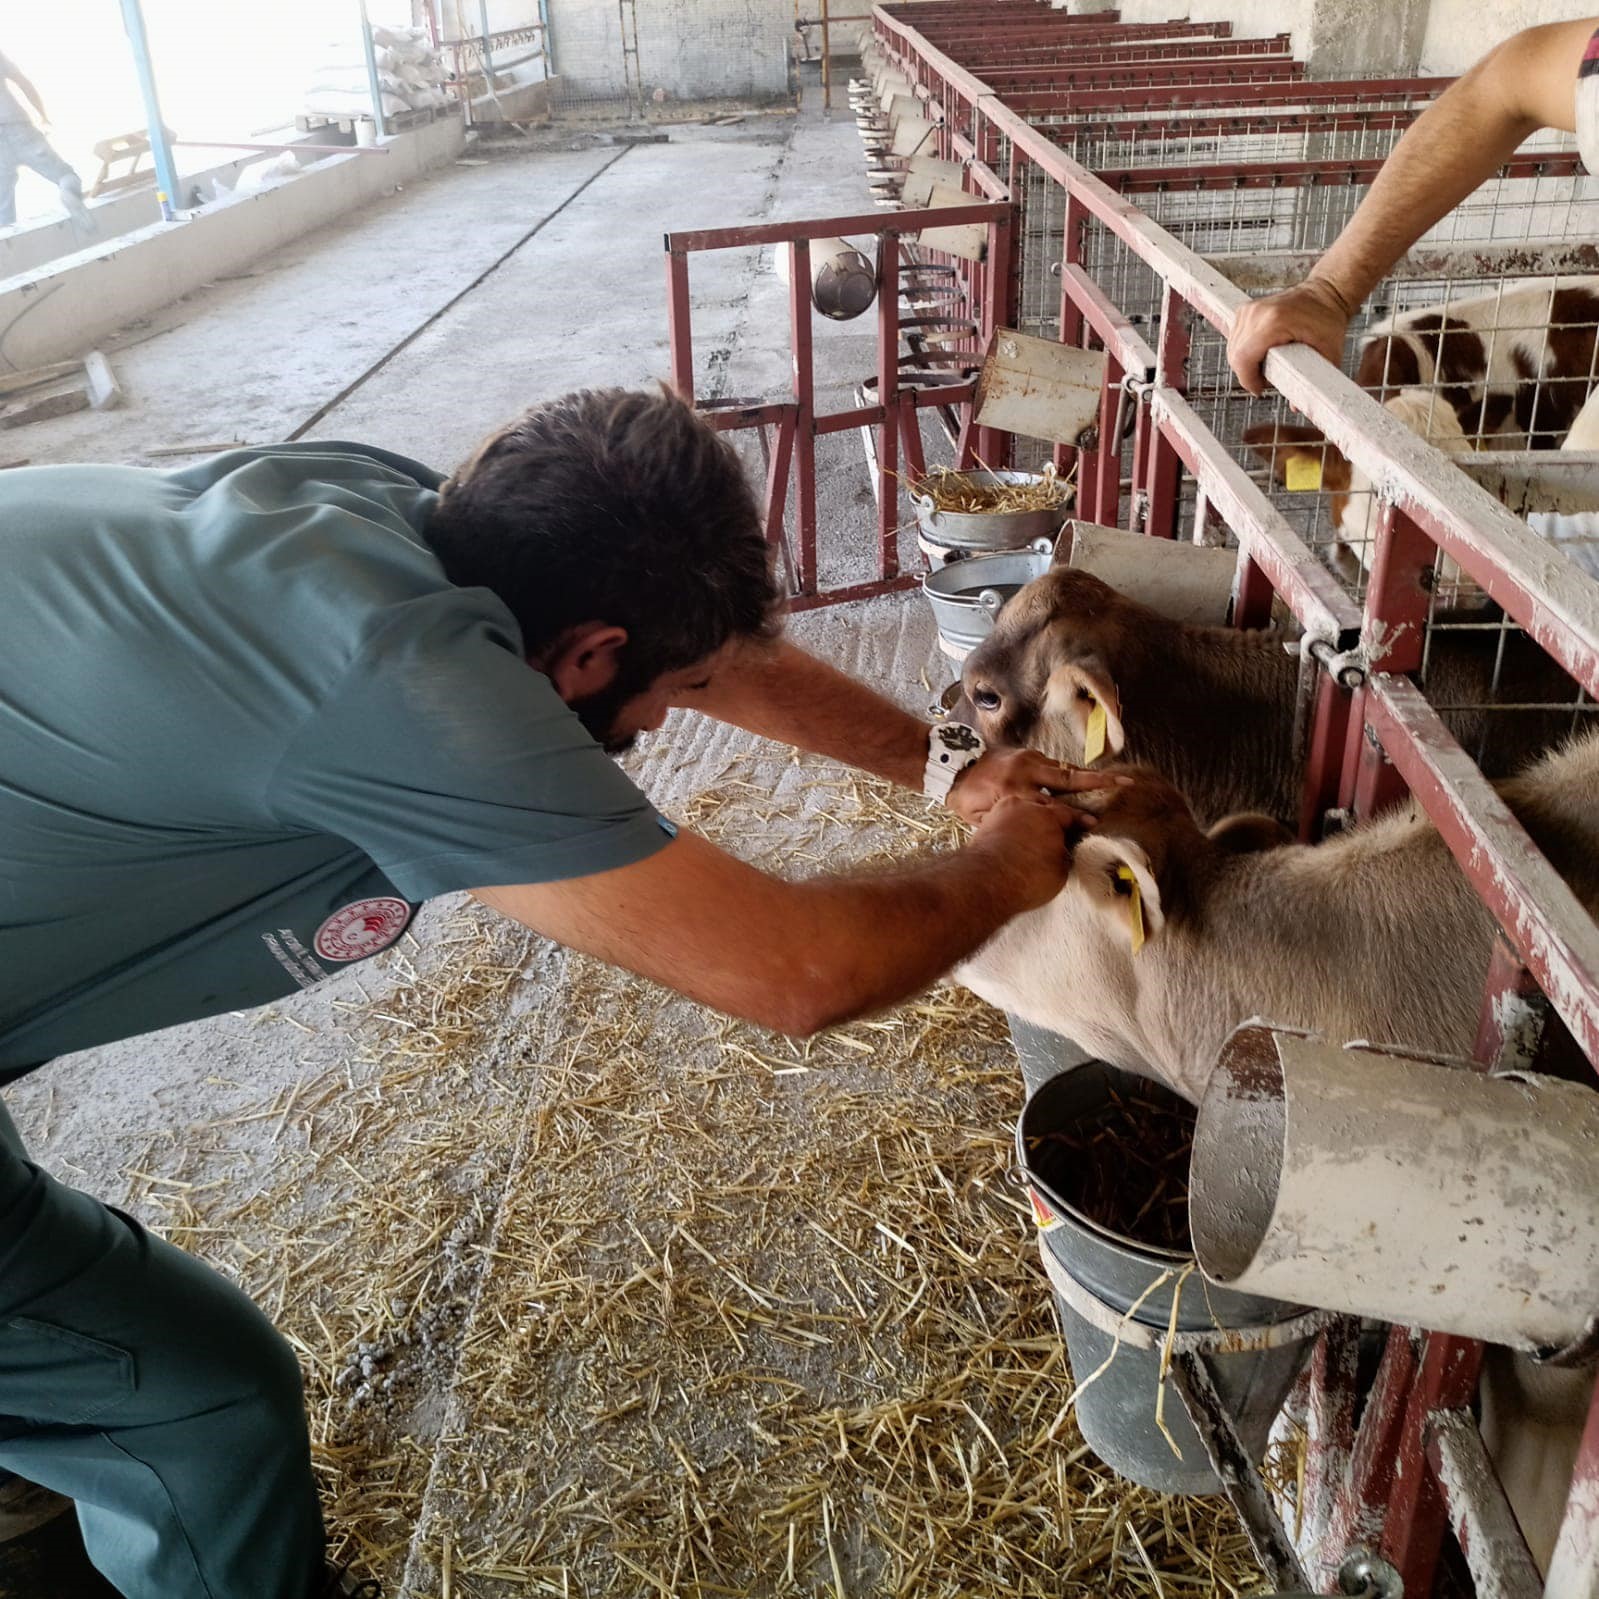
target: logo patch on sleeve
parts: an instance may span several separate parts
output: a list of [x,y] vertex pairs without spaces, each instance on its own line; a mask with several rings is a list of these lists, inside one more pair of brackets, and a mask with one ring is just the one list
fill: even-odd
[[390,946],[403,933],[411,918],[411,906],[403,900],[391,897],[375,897],[354,902],[332,913],[320,926],[315,936],[314,947],[317,954],[330,961],[346,962],[366,958]]

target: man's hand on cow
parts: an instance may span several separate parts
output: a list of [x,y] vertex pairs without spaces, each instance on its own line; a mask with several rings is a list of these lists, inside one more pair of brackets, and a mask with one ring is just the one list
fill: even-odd
[[1104,788],[1113,780],[1087,769],[1065,767],[1034,750],[1020,749],[991,750],[957,776],[945,803],[969,824],[977,825],[1000,800],[1011,795],[1036,800],[1044,791],[1053,796]]
[[987,855],[995,872],[1003,875],[1018,913],[1044,905],[1060,891],[1069,876],[1073,838],[1092,819],[1077,811],[1065,800],[1035,789],[1031,794],[1005,793],[986,810],[967,849]]
[[1241,385],[1253,395],[1263,395],[1267,386],[1262,365],[1270,349],[1295,342],[1310,346],[1335,366],[1341,365],[1347,328],[1354,310],[1330,281],[1313,276],[1292,288],[1251,302],[1239,311],[1228,345],[1228,362]]

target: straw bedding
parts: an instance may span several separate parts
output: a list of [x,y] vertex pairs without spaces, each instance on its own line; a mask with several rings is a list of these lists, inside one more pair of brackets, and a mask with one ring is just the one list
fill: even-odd
[[[1071,1387],[1023,1195],[1009,1175],[1020,1088],[1001,1016],[950,988],[801,1045],[761,1032],[473,913],[464,913],[428,974],[400,951],[401,988],[350,1018],[348,1065],[151,1151],[137,1185],[175,1239],[235,1273],[293,1338],[304,1362],[319,1471],[341,1549],[390,1584],[435,1599],[513,1595],[1225,1596],[1259,1592],[1262,1578],[1225,1506],[1162,1499],[1120,1483],[1087,1454],[1071,1418]],[[916,799],[826,765],[762,752],[678,816],[760,863],[800,873],[952,843],[954,823]]]

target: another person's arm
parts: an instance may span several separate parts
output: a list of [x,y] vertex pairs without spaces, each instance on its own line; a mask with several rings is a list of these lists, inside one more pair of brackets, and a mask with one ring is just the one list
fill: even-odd
[[16,86],[34,108],[37,114],[37,120],[41,126],[48,126],[49,120],[42,98],[33,84],[15,65],[8,57],[0,56],[0,83],[8,81]]
[[1511,37],[1483,58],[1418,118],[1391,152],[1354,216],[1301,284],[1249,304],[1238,315],[1228,344],[1229,364],[1245,388],[1256,395],[1265,392],[1263,364],[1269,349],[1289,343],[1305,343],[1336,365],[1341,363],[1348,322],[1366,297],[1417,239],[1496,172],[1530,134],[1542,127],[1575,130],[1575,95],[1580,64],[1599,17],[1532,28]]
[[721,1011],[797,1037],[888,1006],[928,987],[1015,915],[1045,903],[1062,887],[1070,867],[1067,833],[1075,819],[1061,801],[1008,797],[993,806],[970,843],[957,852],[911,862],[891,873],[784,881],[732,858],[701,837],[686,832],[644,861],[595,875],[546,884],[485,887],[473,891],[479,900],[560,943],[647,977]]
[[[863,684],[783,639],[768,645],[752,644],[740,653],[735,667],[716,673],[709,688],[683,696],[683,704],[731,725],[856,767],[918,791],[922,789],[928,750],[928,724]],[[1105,786],[1104,779],[1074,779],[1054,762],[1033,751],[991,752],[959,776],[949,796],[949,806],[968,821],[977,821],[1001,795]]]

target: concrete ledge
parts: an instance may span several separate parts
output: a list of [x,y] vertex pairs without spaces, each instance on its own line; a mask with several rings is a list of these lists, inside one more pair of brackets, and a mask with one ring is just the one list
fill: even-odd
[[[36,270],[48,263],[90,247],[64,214],[31,221],[12,229],[0,229],[0,280]],[[154,173],[140,186],[85,200],[96,228],[93,244],[104,244],[149,224],[158,214]],[[214,158],[194,167],[179,164],[179,192],[186,200],[185,209],[212,202],[216,181],[231,190],[248,167],[273,160],[273,152],[257,151],[221,160]],[[322,134],[298,134],[291,128],[283,130],[284,144],[337,142]]]
[[326,156],[275,188],[217,201],[173,223],[158,222],[60,259],[44,268],[0,280],[0,371],[22,370],[81,353],[115,330],[162,307],[314,229],[347,214],[427,170],[456,159],[465,144],[461,116],[452,112],[425,126],[394,135],[383,143],[384,157],[353,153]]

